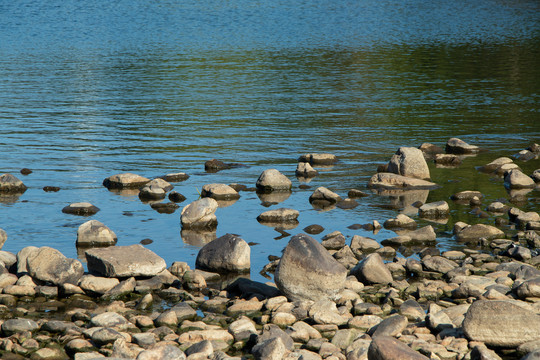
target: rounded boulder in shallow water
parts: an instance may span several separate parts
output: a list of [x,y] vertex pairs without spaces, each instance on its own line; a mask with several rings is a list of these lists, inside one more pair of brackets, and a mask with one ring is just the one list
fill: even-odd
[[103,181],[103,185],[109,189],[135,189],[139,188],[144,185],[150,181],[150,179],[141,176],[136,174],[130,173],[121,173],[123,174],[118,174],[108,177]]
[[90,203],[86,202],[80,202],[78,203],[73,203],[63,208],[62,211],[64,213],[76,215],[88,216],[96,214],[100,209]]
[[296,177],[300,177],[309,178],[314,177],[319,174],[318,173],[308,162],[302,162],[298,163],[297,168],[295,172]]
[[438,185],[432,182],[421,179],[413,178],[400,175],[394,173],[384,172],[373,175],[369,181],[368,186],[371,188],[396,189],[434,189],[439,187]]
[[27,188],[23,183],[23,182],[16,177],[11,174],[7,173],[6,173],[0,176],[0,192],[13,193],[21,193],[25,192]]
[[446,153],[453,154],[472,154],[476,153],[480,151],[479,146],[471,145],[462,140],[458,138],[451,138],[447,141],[445,149]]
[[235,235],[231,234],[227,234],[212,241],[200,249],[196,259],[196,268],[199,269],[214,272],[250,272],[250,248],[246,241]]
[[408,177],[426,180],[430,180],[430,174],[428,166],[421,150],[413,147],[400,147],[392,157],[388,164],[387,171],[393,173]]
[[326,188],[321,186],[316,189],[309,198],[309,202],[313,204],[319,204],[323,205],[325,204],[329,205],[332,204],[336,204],[343,199],[336,193]]
[[217,220],[215,213],[218,207],[218,202],[212,198],[202,198],[191,203],[184,207],[181,213],[181,224],[183,229],[206,230],[211,230],[217,228]]
[[225,184],[207,184],[203,186],[201,193],[201,197],[208,197],[213,198],[217,200],[227,200],[238,199],[240,196],[237,191],[230,186]]
[[330,254],[323,246],[310,236],[303,234],[299,234],[292,237],[284,251],[275,273],[275,280],[276,284],[282,293],[288,298],[293,301],[298,300],[306,300],[335,299],[340,291],[344,288],[347,274],[347,269],[333,258]]
[[91,220],[84,223],[78,228],[77,235],[76,246],[108,246],[115,245],[117,241],[117,237],[115,233],[110,229],[102,223],[96,220]]
[[263,192],[280,191],[290,191],[292,187],[292,182],[284,175],[276,169],[268,169],[263,171],[256,182],[256,186],[258,190]]
[[478,300],[471,305],[468,310],[463,321],[463,330],[467,338],[471,341],[479,341],[483,342],[487,345],[505,347],[516,347],[524,343],[540,339],[540,315],[519,305],[522,302],[516,301],[492,300]]
[[419,216],[423,218],[445,218],[449,216],[449,204],[445,201],[440,201],[424,204],[419,208]]
[[519,169],[514,169],[507,172],[504,178],[504,183],[507,188],[514,189],[519,189],[534,188],[536,185],[533,179],[525,174]]

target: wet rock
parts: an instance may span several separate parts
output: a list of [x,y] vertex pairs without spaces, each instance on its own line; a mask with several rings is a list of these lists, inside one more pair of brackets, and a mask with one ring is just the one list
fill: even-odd
[[295,173],[296,177],[309,178],[314,177],[318,175],[318,172],[307,162],[299,162],[297,166]]
[[352,199],[365,197],[369,196],[369,194],[360,190],[356,189],[352,189],[348,191],[348,197]]
[[76,246],[108,246],[115,245],[117,241],[117,237],[115,233],[109,228],[102,223],[96,220],[91,220],[86,222],[79,226],[77,234]]
[[358,279],[360,281],[365,284],[387,284],[393,282],[392,274],[384,264],[380,255],[375,253],[369,255],[359,263],[356,267],[351,270],[351,275],[355,275]]
[[540,182],[540,169],[536,169],[538,170],[534,170],[531,177],[532,177],[532,178],[536,183]]
[[480,150],[479,146],[471,145],[460,139],[456,138],[451,138],[447,141],[445,149],[446,153],[451,154],[471,154],[478,153]]
[[507,157],[500,157],[485,165],[479,168],[481,171],[490,173],[494,172],[502,166],[508,164],[513,164],[513,160]]
[[324,231],[324,227],[321,227],[323,226],[317,224],[313,224],[308,226],[303,229],[307,234],[315,235],[320,233]]
[[412,230],[416,229],[417,225],[415,221],[408,216],[404,214],[399,214],[393,219],[389,219],[384,222],[383,226],[388,229],[402,228],[403,229],[412,229]]
[[380,336],[373,338],[368,350],[368,359],[373,360],[428,360],[429,358],[415,351],[409,347],[407,345],[392,337],[386,336]]
[[48,247],[42,247],[37,250],[30,253],[26,260],[27,268],[28,272],[32,277],[41,281],[52,283],[56,285],[67,283],[76,284],[83,274],[84,270],[82,264],[78,260],[65,257],[62,253],[55,249]]
[[131,173],[121,173],[123,174],[118,174],[108,177],[103,181],[103,185],[109,189],[137,189],[145,184],[150,181],[150,179]]
[[203,186],[201,193],[201,197],[209,197],[218,200],[227,200],[238,199],[240,196],[237,191],[228,185],[224,184],[219,184],[216,183],[212,184],[207,184]]
[[459,241],[471,241],[478,240],[482,238],[489,239],[502,238],[506,237],[503,231],[493,226],[482,224],[476,224],[474,225],[469,225],[463,228],[456,233],[456,239]]
[[262,223],[277,223],[275,224],[291,222],[294,223],[298,223],[297,219],[300,213],[296,210],[288,208],[280,208],[278,209],[271,210],[261,213],[257,218],[258,221]]
[[525,174],[521,171],[517,169],[508,171],[504,178],[504,183],[507,188],[513,189],[534,188],[536,185],[533,179]]
[[400,147],[392,157],[388,165],[387,172],[418,179],[429,180],[430,176],[429,169],[421,150],[413,147]]
[[140,200],[160,200],[166,197],[167,192],[173,189],[173,186],[168,182],[160,178],[156,178],[148,182],[140,188],[139,195]]
[[423,143],[417,148],[420,150],[424,153],[430,155],[443,153],[443,149],[440,147],[430,143]]
[[369,181],[368,186],[372,188],[400,189],[409,189],[413,188],[422,189],[433,189],[438,187],[438,185],[434,183],[425,180],[407,177],[393,173],[381,172],[373,175]]
[[528,161],[533,160],[537,158],[537,155],[529,150],[525,149],[511,156],[513,157],[517,160],[524,161]]
[[481,192],[477,191],[463,191],[456,193],[451,196],[451,199],[455,201],[469,201],[476,197],[480,199],[483,198],[483,194]]
[[445,201],[440,201],[424,204],[419,208],[419,216],[425,218],[445,218],[449,216],[449,204]]
[[176,203],[186,200],[186,197],[183,195],[175,191],[171,191],[168,196],[169,200]]
[[218,273],[225,272],[249,272],[250,268],[250,247],[245,241],[236,235],[227,234],[203,246],[199,252],[196,259],[196,268]]
[[54,186],[44,186],[43,189],[43,191],[48,192],[56,192],[60,191],[60,187]]
[[358,206],[359,205],[358,202],[353,199],[351,199],[347,198],[337,203],[337,207],[341,209],[352,209]]
[[215,213],[218,207],[217,201],[211,198],[204,198],[193,202],[183,208],[181,215],[181,224],[183,229],[204,230],[202,229],[212,230],[217,227],[217,220]]
[[23,182],[11,174],[5,173],[0,176],[0,193],[24,193],[27,188],[23,183]]
[[175,212],[179,207],[178,205],[173,202],[170,202],[166,203],[154,203],[150,205],[152,209],[156,210],[158,213],[163,214],[171,214]]
[[80,202],[78,203],[73,203],[63,208],[62,211],[64,213],[77,215],[88,216],[95,214],[100,210],[99,208],[87,202]]
[[314,239],[304,234],[297,234],[291,239],[284,251],[281,259],[275,273],[275,280],[276,284],[283,294],[292,300],[318,300],[322,298],[327,298],[331,299],[336,298],[338,294],[344,287],[347,270],[329,254],[327,250]]
[[331,165],[335,164],[338,160],[337,156],[327,153],[308,153],[310,154],[306,154],[299,157],[298,162],[306,162],[311,164],[312,165]]
[[290,191],[292,186],[292,182],[284,175],[275,169],[268,169],[263,171],[256,182],[256,186],[258,190],[263,192],[282,191]]
[[342,200],[342,199],[339,195],[324,187],[318,187],[312,194],[309,199],[309,202],[316,205],[322,205],[319,207],[326,207],[330,205],[336,204],[338,202]]
[[460,156],[452,154],[436,154],[434,158],[434,162],[441,167],[455,167],[461,165],[462,161]]
[[120,278],[124,277],[141,276],[155,276],[166,268],[166,264],[163,259],[150,250],[145,248],[139,244],[136,245],[89,249],[86,253],[88,271],[97,273],[107,277],[116,277]]
[[471,305],[465,316],[463,323],[463,330],[465,334],[470,341],[481,341],[490,346],[512,347],[516,347],[526,342],[540,339],[540,316],[525,308],[518,305],[520,302],[502,301],[478,300]]
[[189,177],[189,175],[183,172],[180,172],[176,173],[171,173],[158,177],[168,182],[179,182],[187,180]]
[[488,205],[487,209],[486,210],[490,212],[498,213],[502,213],[508,211],[509,207],[506,205],[500,202],[496,201]]
[[2,334],[6,337],[19,333],[26,331],[32,332],[37,330],[41,327],[34,321],[29,319],[24,319],[19,318],[15,319],[9,319],[3,322],[1,326]]

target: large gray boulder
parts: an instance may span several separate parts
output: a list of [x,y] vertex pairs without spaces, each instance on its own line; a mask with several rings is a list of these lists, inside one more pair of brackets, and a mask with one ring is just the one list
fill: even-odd
[[227,234],[212,241],[204,246],[200,249],[196,259],[196,268],[199,269],[217,273],[226,272],[250,272],[250,248],[246,241],[235,235],[231,234]]
[[434,189],[438,187],[438,185],[432,182],[420,179],[408,177],[392,173],[386,172],[381,172],[373,175],[369,181],[368,186],[372,188],[395,189],[410,189],[414,188],[419,189]]
[[281,173],[276,169],[268,169],[263,171],[256,182],[256,186],[258,190],[263,192],[282,191],[290,191],[292,187],[292,183],[286,176]]
[[504,183],[507,188],[514,189],[518,189],[533,188],[536,186],[535,182],[532,178],[528,176],[518,169],[513,169],[506,174],[504,178]]
[[482,238],[490,239],[501,238],[506,237],[503,231],[495,227],[490,225],[480,224],[473,224],[465,227],[458,231],[456,235],[456,239],[460,241],[471,241],[478,240]]
[[115,277],[122,278],[142,276],[154,276],[158,274],[166,268],[165,260],[160,257],[150,250],[145,248],[139,244],[127,246],[115,246],[103,248],[97,248],[86,250],[86,255],[88,271],[96,273],[106,277]]
[[49,247],[42,247],[35,251],[30,253],[26,259],[27,265],[27,270],[30,276],[41,281],[53,283],[55,285],[59,285],[67,283],[76,284],[82,276],[84,272],[84,268],[80,261],[66,257],[59,251]]
[[370,284],[387,284],[393,281],[392,275],[388,268],[385,265],[381,257],[378,253],[372,253],[360,262],[351,270],[351,275],[355,275],[361,283]]
[[86,222],[79,226],[77,234],[76,246],[108,246],[115,245],[117,241],[117,237],[115,233],[110,229],[102,223],[97,220],[91,220]]
[[109,189],[137,189],[144,185],[150,181],[150,179],[141,176],[136,174],[130,173],[121,173],[123,174],[118,174],[108,177],[103,181],[103,185]]
[[524,307],[517,305],[521,302],[498,300],[478,300],[472,304],[465,315],[463,323],[463,330],[465,334],[470,341],[480,341],[488,345],[502,347],[516,347],[523,343],[540,339],[540,316],[529,310]]
[[394,338],[389,336],[378,336],[373,338],[368,350],[368,359],[371,360],[428,360],[429,358],[413,350],[405,344]]
[[303,234],[299,234],[292,237],[285,249],[275,272],[275,280],[276,284],[283,294],[291,300],[312,300],[316,301],[324,298],[335,299],[344,287],[347,274],[347,269],[333,258],[330,254],[323,246],[310,236]]
[[23,183],[23,182],[16,177],[9,173],[5,173],[0,176],[0,193],[4,192],[7,193],[22,193],[26,191],[27,187]]
[[240,196],[237,191],[230,186],[226,184],[221,184],[215,183],[213,184],[207,184],[203,186],[201,193],[201,197],[208,197],[213,198],[217,200],[229,200],[238,199]]
[[445,151],[450,154],[472,154],[476,153],[480,151],[480,147],[473,145],[471,145],[460,139],[456,138],[451,138],[447,141]]
[[181,213],[181,224],[183,229],[206,230],[214,230],[217,226],[217,217],[215,216],[215,212],[218,208],[218,204],[216,200],[212,198],[206,197],[191,203],[184,207]]
[[430,174],[428,166],[421,150],[413,147],[400,147],[392,157],[388,165],[388,172],[408,177],[426,180],[430,180]]

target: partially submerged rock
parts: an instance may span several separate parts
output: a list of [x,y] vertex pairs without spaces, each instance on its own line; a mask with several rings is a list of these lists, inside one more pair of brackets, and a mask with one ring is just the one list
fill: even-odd
[[103,185],[109,189],[137,189],[145,184],[151,180],[136,174],[130,173],[121,173],[108,177],[103,181]]
[[213,183],[215,184],[207,184],[203,186],[201,193],[201,197],[209,197],[218,200],[225,200],[238,199],[240,196],[237,191],[230,186],[225,184]]
[[96,220],[91,220],[86,222],[79,226],[77,234],[76,246],[108,246],[115,245],[117,241],[117,237],[115,233],[109,228],[102,223]]
[[456,233],[456,239],[459,241],[469,241],[478,240],[482,238],[489,239],[502,238],[506,237],[503,231],[493,226],[482,224],[475,224],[473,225],[468,225],[463,228]]
[[292,182],[284,175],[276,169],[268,169],[263,171],[256,182],[256,186],[258,190],[263,192],[282,191],[290,191],[292,187]]
[[0,176],[0,193],[24,193],[27,188],[21,180],[9,173],[5,173]]
[[64,213],[77,215],[88,216],[96,214],[100,209],[90,203],[86,202],[80,202],[78,203],[73,203],[63,208],[62,211]]
[[533,179],[525,174],[521,171],[517,169],[513,169],[506,173],[504,179],[504,183],[507,188],[513,189],[517,189],[534,188],[536,185]]
[[326,188],[321,186],[316,189],[309,198],[309,202],[319,207],[326,207],[337,203],[343,199],[340,196],[334,192]]
[[218,207],[218,203],[215,199],[206,197],[193,202],[184,207],[181,213],[181,224],[183,229],[204,230],[211,230],[217,228],[217,218],[214,214]]
[[278,209],[271,210],[261,213],[257,218],[258,221],[262,223],[285,223],[289,222],[298,223],[297,219],[300,213],[296,210],[288,208],[280,208]]
[[311,166],[309,162],[299,162],[296,169],[295,174],[298,177],[309,178],[317,176],[318,174],[317,170],[316,170]]
[[299,234],[292,237],[285,249],[275,273],[275,280],[276,284],[283,294],[292,300],[318,300],[322,298],[334,299],[343,288],[347,274],[347,270],[331,256],[325,248],[314,239],[304,234]]
[[425,218],[444,218],[448,217],[450,212],[448,203],[445,200],[436,202],[424,204],[419,208],[419,216]]
[[298,160],[300,162],[306,162],[311,164],[312,165],[331,165],[335,164],[338,160],[337,156],[327,153],[311,153],[300,156]]
[[384,172],[373,175],[369,181],[368,186],[372,188],[400,189],[410,189],[414,188],[419,189],[434,189],[438,187],[438,185],[432,182],[420,179],[412,178],[399,175],[392,173],[388,173]]
[[210,242],[200,249],[196,259],[196,268],[212,272],[222,273],[223,272],[250,272],[250,248],[246,241],[235,235],[231,234],[227,234]]
[[388,165],[387,170],[388,172],[408,177],[426,180],[430,180],[430,172],[421,150],[413,147],[400,147],[392,157]]
[[138,244],[127,246],[115,246],[103,248],[96,248],[87,250],[86,255],[88,271],[93,272],[108,277],[116,277],[121,278],[135,276],[155,276],[166,268],[166,264],[163,259],[150,250]]
[[460,139],[456,138],[451,138],[447,141],[445,149],[446,153],[451,154],[474,154],[480,152],[479,146],[471,145]]

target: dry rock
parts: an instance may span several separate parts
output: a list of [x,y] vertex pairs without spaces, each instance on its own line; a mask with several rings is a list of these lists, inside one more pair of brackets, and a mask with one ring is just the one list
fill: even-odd
[[102,223],[96,220],[91,220],[86,222],[79,226],[77,234],[76,246],[108,246],[115,245],[117,241],[117,237],[115,233],[110,229]]
[[157,275],[166,268],[166,264],[163,259],[150,250],[138,244],[136,245],[89,249],[86,252],[88,270],[107,277],[119,277],[146,276],[148,277]]

